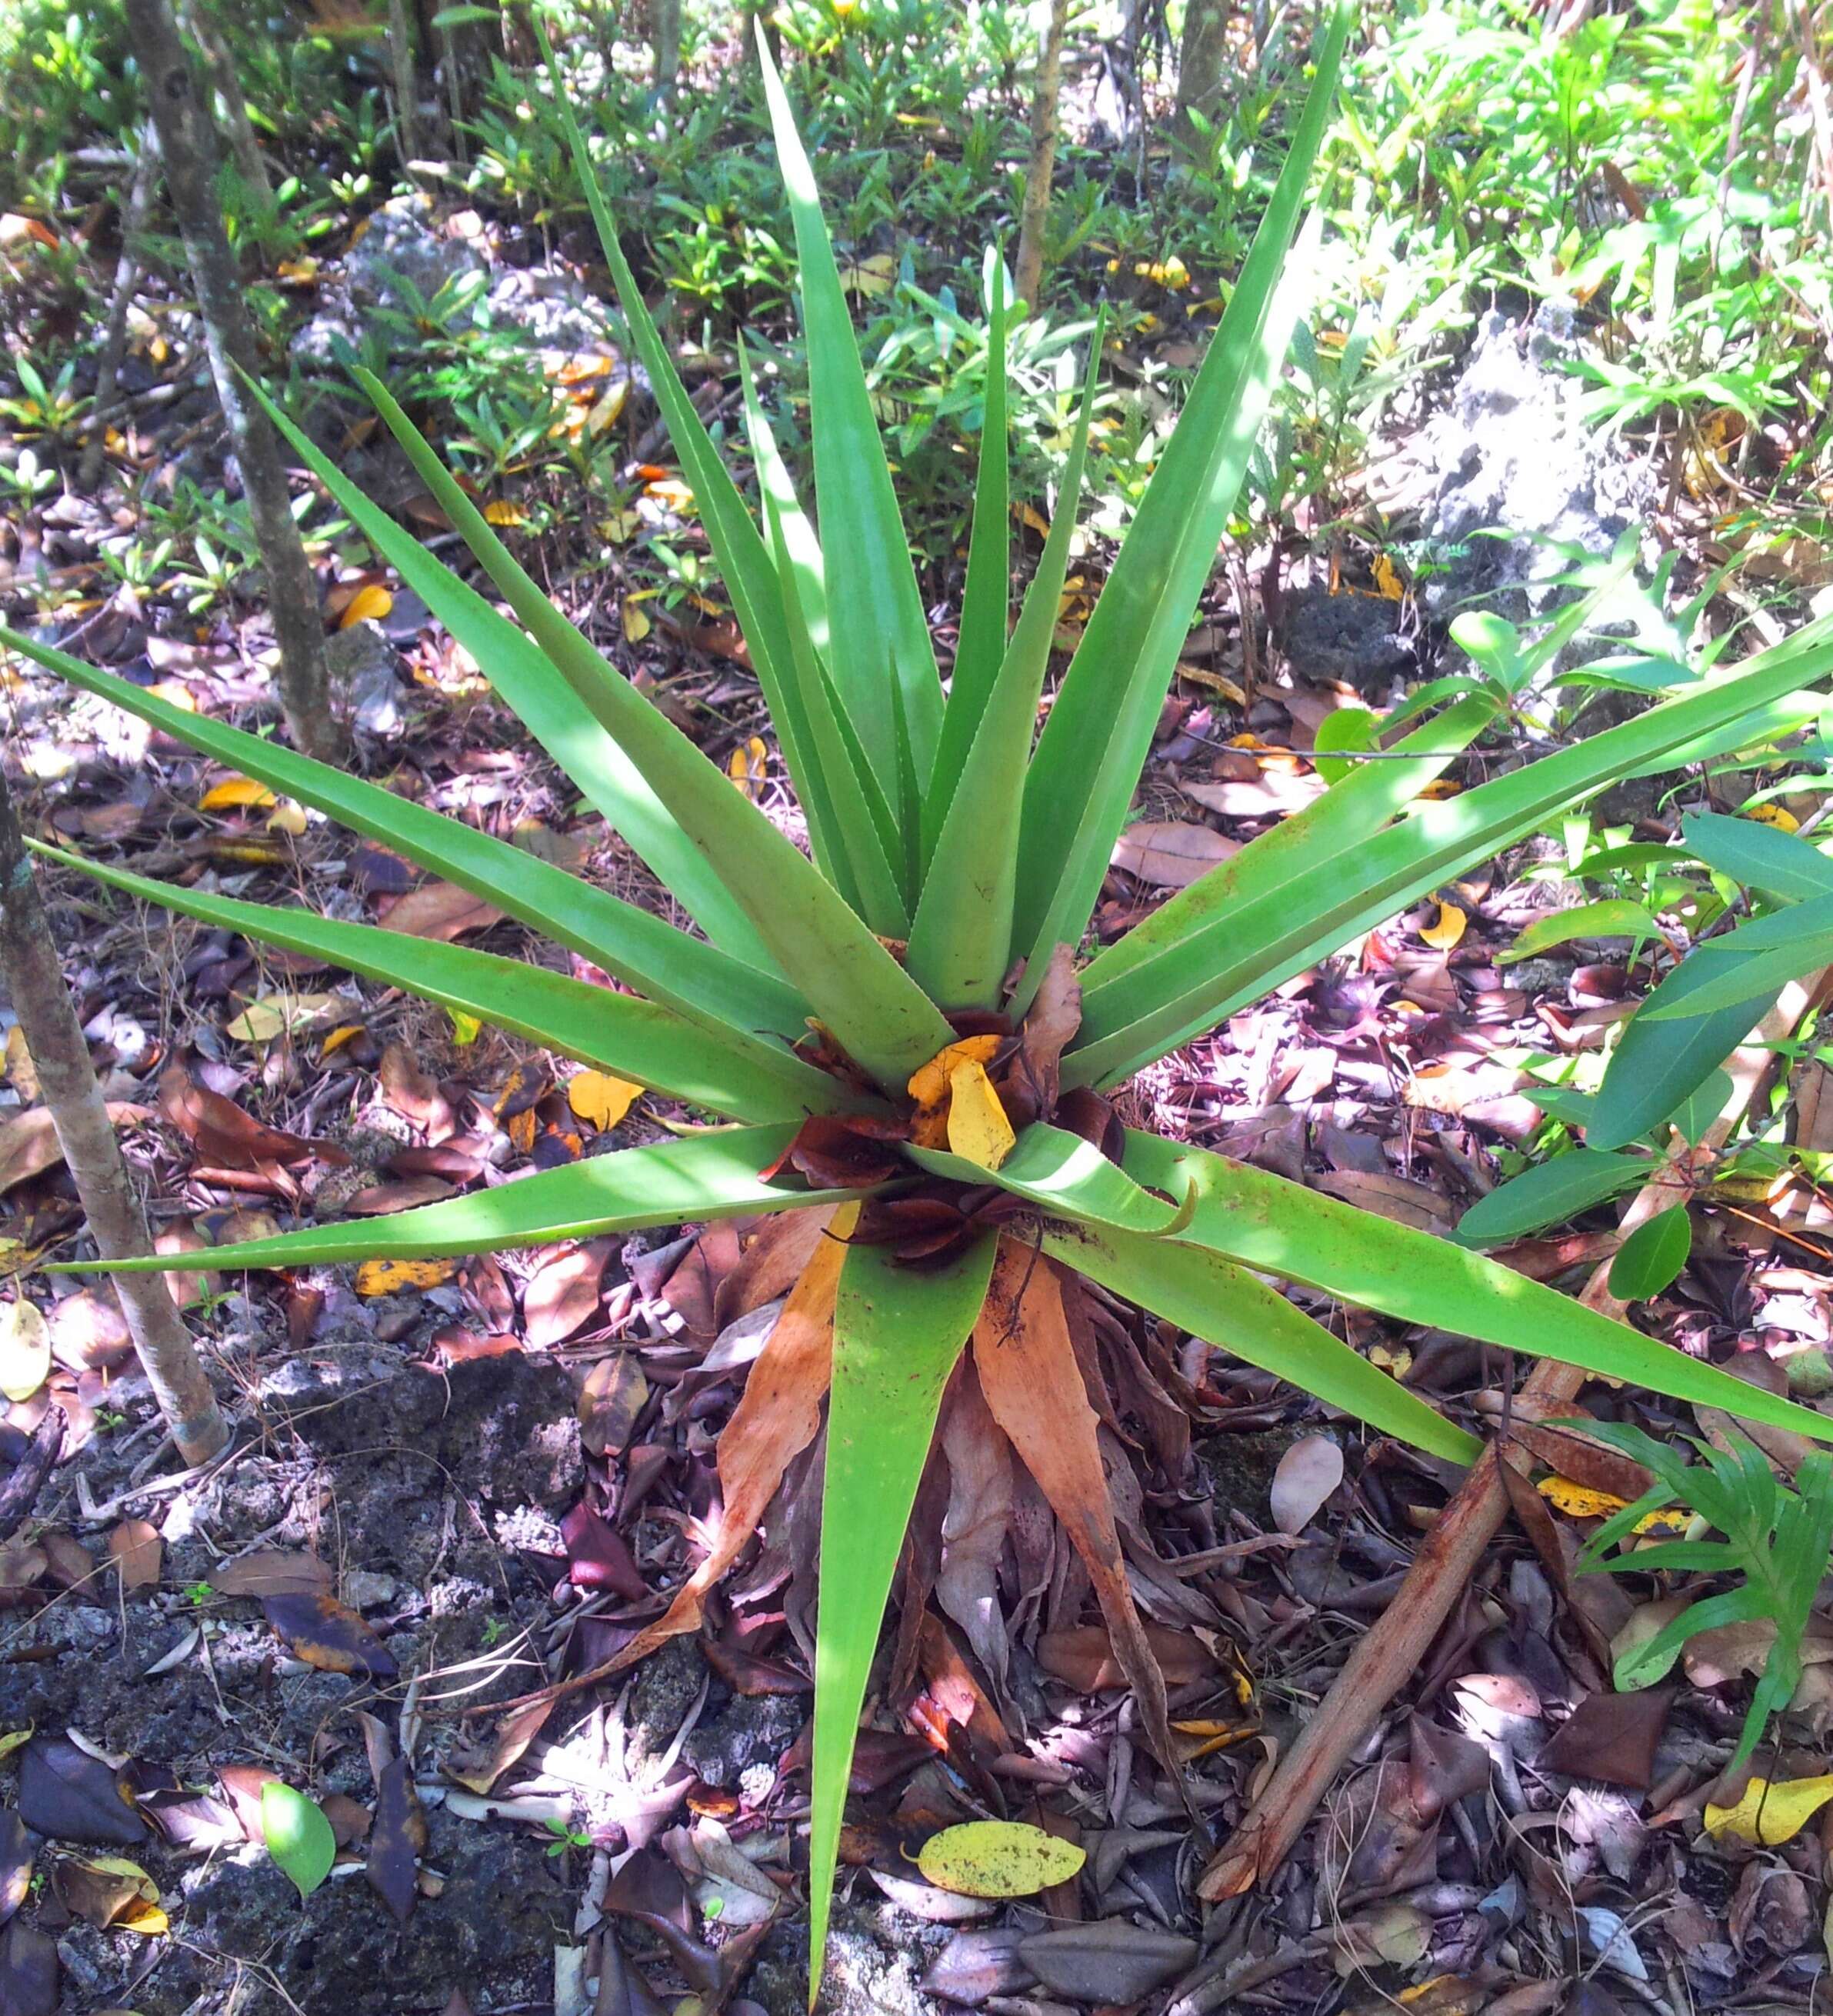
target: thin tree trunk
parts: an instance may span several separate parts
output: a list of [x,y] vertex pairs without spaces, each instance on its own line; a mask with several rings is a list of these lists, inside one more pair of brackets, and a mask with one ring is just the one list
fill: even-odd
[[398,156],[404,175],[412,175],[412,163],[420,157],[416,125],[417,83],[411,20],[405,0],[389,0],[388,34],[396,97],[396,126]]
[[[0,967],[49,1111],[100,1255],[105,1259],[126,1258],[153,1251],[143,1210],[130,1180],[63,974],[9,791],[0,775]],[[189,1464],[205,1462],[225,1445],[229,1432],[167,1280],[157,1274],[128,1274],[112,1280],[139,1359],[180,1453]]]
[[650,0],[655,89],[659,96],[672,93],[678,81],[680,63],[682,14],[681,0]]
[[189,0],[185,21],[203,55],[213,89],[218,97],[238,176],[265,207],[275,200],[272,182],[252,124],[232,54],[211,12],[213,0]]
[[137,246],[146,232],[157,180],[158,146],[155,129],[149,124],[142,131],[139,155],[121,221],[121,246],[99,360],[89,438],[85,443],[79,470],[79,486],[85,493],[93,491],[101,470],[107,430],[106,415],[113,404],[119,373],[125,351],[128,316],[142,270]]
[[280,699],[293,740],[306,753],[329,761],[339,754],[343,740],[331,714],[316,587],[291,510],[286,473],[275,432],[247,389],[259,359],[216,195],[217,143],[168,0],[127,0],[127,13],[164,159],[167,186],[182,232],[203,321],[212,373],[247,499],[268,585],[271,614],[279,651]]
[[1201,143],[1193,113],[1213,124],[1221,95],[1227,53],[1228,5],[1226,0],[1188,0],[1180,45],[1174,132],[1178,145],[1192,149]]
[[1068,12],[1068,0],[1053,0],[1035,86],[1032,121],[1032,149],[1027,171],[1015,276],[1016,293],[1035,311],[1038,307],[1043,261],[1043,239],[1048,216],[1058,131],[1062,61]]

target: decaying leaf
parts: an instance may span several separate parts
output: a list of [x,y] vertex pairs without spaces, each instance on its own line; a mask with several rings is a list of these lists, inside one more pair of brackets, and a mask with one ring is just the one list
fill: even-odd
[[459,1260],[442,1258],[409,1259],[384,1258],[363,1262],[357,1269],[355,1284],[358,1295],[372,1298],[439,1286],[458,1276],[462,1263]]
[[984,1065],[975,1059],[965,1059],[956,1064],[949,1075],[950,1096],[947,1121],[947,1144],[953,1153],[981,1168],[995,1171],[1003,1163],[1015,1144],[1016,1135]]
[[1270,1503],[1275,1527],[1284,1534],[1295,1535],[1301,1532],[1343,1481],[1344,1460],[1341,1447],[1327,1435],[1305,1436],[1291,1445],[1280,1458],[1270,1485]]
[[44,1383],[52,1365],[52,1341],[49,1323],[37,1306],[22,1294],[0,1307],[0,1391],[9,1401],[19,1402],[30,1398]]
[[158,1886],[138,1863],[121,1856],[103,1856],[88,1859],[61,1858],[55,1866],[54,1879],[59,1897],[70,1912],[100,1931],[117,1927],[149,1937],[162,1935],[170,1928],[167,1915],[160,1905]]
[[523,1310],[525,1339],[530,1350],[546,1349],[573,1336],[598,1313],[603,1275],[611,1251],[611,1241],[592,1240],[558,1251],[542,1262],[524,1291]]
[[214,1589],[223,1596],[265,1597],[275,1595],[330,1593],[333,1582],[331,1569],[320,1557],[301,1551],[263,1548],[236,1557],[210,1571],[207,1579]]
[[108,1534],[108,1550],[117,1570],[123,1593],[158,1586],[163,1558],[163,1542],[157,1529],[145,1519],[128,1519],[121,1521]]
[[1169,1769],[1176,1770],[1177,1748],[1169,1726],[1164,1679],[1146,1637],[1129,1586],[1097,1435],[1097,1419],[1089,1401],[1064,1312],[1055,1268],[1019,1244],[1002,1238],[987,1301],[973,1334],[974,1359],[989,1407],[1060,1519],[1089,1575],[1116,1651],[1137,1698],[1147,1740]]
[[357,1611],[325,1593],[291,1590],[263,1597],[261,1607],[270,1625],[298,1658],[319,1670],[359,1676],[377,1680],[395,1677],[398,1664]]
[[147,1839],[148,1828],[129,1801],[113,1769],[61,1734],[33,1736],[20,1752],[16,1804],[21,1821],[34,1832],[54,1840],[102,1847],[135,1847]]
[[1704,1816],[1706,1831],[1715,1840],[1730,1836],[1756,1846],[1777,1847],[1792,1839],[1833,1797],[1833,1774],[1773,1782],[1753,1775],[1737,1803],[1729,1807],[1707,1803]]
[[470,933],[487,929],[501,921],[505,913],[471,892],[449,882],[434,880],[423,884],[392,900],[381,911],[382,921],[392,931],[435,941],[450,941]]
[[[10,1116],[0,1124],[0,1194],[59,1164],[64,1159],[50,1110],[39,1106]],[[129,1102],[113,1101],[107,1104],[108,1118],[118,1127],[137,1124],[152,1118],[150,1108]]]
[[568,1102],[575,1115],[600,1130],[612,1129],[620,1124],[643,1089],[640,1085],[596,1070],[585,1070],[577,1074],[566,1083]]
[[634,1354],[620,1350],[593,1365],[583,1383],[578,1403],[582,1443],[590,1454],[597,1456],[626,1449],[634,1432],[636,1422],[649,1397],[649,1384]]
[[1053,1885],[1068,1881],[1080,1871],[1086,1859],[1084,1850],[1038,1827],[1014,1821],[989,1820],[967,1823],[943,1830],[925,1841],[917,1856],[918,1865],[928,1882],[952,1892],[981,1898],[1013,1898],[1033,1895]]
[[427,1841],[427,1824],[407,1758],[397,1756],[384,1768],[377,1779],[377,1796],[366,1866],[369,1881],[384,1900],[398,1924],[405,1925],[412,1911],[416,1893],[417,1861]]
[[1241,844],[1206,826],[1191,822],[1140,822],[1128,826],[1114,847],[1111,863],[1155,887],[1182,889],[1239,851]]

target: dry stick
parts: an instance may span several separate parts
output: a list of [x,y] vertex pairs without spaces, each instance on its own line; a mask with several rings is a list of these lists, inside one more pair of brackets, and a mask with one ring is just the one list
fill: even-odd
[[403,177],[412,178],[413,162],[420,156],[417,131],[417,88],[414,39],[406,0],[389,0],[387,36],[393,72],[396,105],[397,151]]
[[155,186],[158,149],[156,131],[149,122],[142,131],[139,157],[121,221],[120,250],[98,364],[95,391],[90,412],[89,431],[79,468],[79,485],[85,493],[95,490],[106,448],[109,410],[114,403],[117,380],[126,347],[128,318],[142,268],[137,247],[146,229]]
[[[1297,1843],[1340,1770],[1374,1726],[1391,1699],[1413,1674],[1472,1579],[1509,1509],[1501,1462],[1525,1470],[1533,1460],[1526,1450],[1491,1442],[1428,1532],[1401,1587],[1374,1629],[1358,1640],[1345,1665],[1241,1825],[1201,1874],[1198,1893],[1211,1903],[1242,1893],[1269,1878]],[[1619,1227],[1623,1234],[1693,1195],[1697,1182],[1758,1094],[1775,1059],[1772,1046],[1787,1040],[1828,976],[1824,973],[1788,988],[1730,1064],[1732,1091],[1696,1150],[1676,1135],[1658,1171],[1632,1201]],[[1540,1360],[1517,1398],[1524,1419],[1536,1419],[1574,1403],[1589,1374],[1550,1359]],[[1609,1294],[1608,1260],[1596,1269],[1580,1298],[1587,1307],[1619,1318],[1626,1306]]]
[[[0,776],[0,966],[55,1129],[100,1255],[109,1260],[139,1256],[153,1251],[143,1211],[128,1175],[63,974],[9,790]],[[188,1464],[196,1465],[216,1455],[228,1441],[228,1430],[167,1281],[157,1273],[118,1276],[112,1283],[142,1365],[176,1444]]]
[[315,581],[293,517],[286,472],[275,430],[246,387],[258,367],[255,338],[217,198],[218,137],[207,116],[168,0],[126,0],[129,27],[160,142],[167,190],[181,231],[202,318],[212,373],[244,488],[268,588],[272,621],[279,652],[279,694],[293,740],[305,754],[335,761],[343,740],[331,714]]
[[1035,312],[1038,310],[1042,276],[1044,233],[1048,215],[1058,131],[1062,61],[1068,12],[1068,0],[1053,0],[1035,85],[1031,126],[1032,149],[1026,174],[1015,275],[1016,293]]

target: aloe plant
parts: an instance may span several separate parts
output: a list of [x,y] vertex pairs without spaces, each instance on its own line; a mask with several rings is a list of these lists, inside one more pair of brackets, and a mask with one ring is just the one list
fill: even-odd
[[[1833,650],[1820,628],[1580,745],[1436,803],[1421,795],[1511,701],[1506,678],[1454,679],[1393,746],[1079,967],[1077,956],[1301,303],[1318,226],[1299,221],[1347,31],[1341,10],[1325,31],[1285,165],[1230,302],[1039,735],[1036,727],[1088,448],[1087,394],[1043,557],[1013,621],[1002,362],[1012,308],[995,283],[991,377],[957,654],[942,679],[809,164],[767,55],[764,73],[798,238],[812,400],[816,511],[799,501],[747,376],[745,417],[762,507],[754,517],[694,409],[626,264],[578,130],[572,146],[634,344],[654,386],[746,639],[808,828],[805,855],[556,610],[372,375],[355,375],[511,615],[438,563],[272,408],[297,455],[699,927],[694,935],[466,826],[16,635],[12,647],[241,772],[394,849],[601,967],[621,992],[482,952],[163,884],[46,849],[127,894],[414,992],[717,1115],[729,1123],[382,1219],[322,1224],[224,1249],[212,1264],[252,1268],[467,1254],[733,1215],[817,1208],[831,1217],[721,1445],[752,1444],[792,1367],[828,1395],[810,1841],[811,1986],[819,1985],[848,1769],[890,1582],[946,1381],[971,1345],[984,1393],[1081,1550],[1155,1748],[1173,1765],[1162,1687],[1129,1594],[1064,1305],[1079,1275],[1441,1459],[1473,1460],[1479,1442],[1284,1299],[1264,1277],[1816,1435],[1833,1426],[1481,1257],[1245,1166],[1122,1125],[1108,1096],[1145,1065],[1626,772],[1736,744],[1746,717],[1826,673]],[[788,1458],[816,1431],[812,1412],[726,1509],[732,1530],[625,1659],[695,1624],[706,1582],[735,1556]]]

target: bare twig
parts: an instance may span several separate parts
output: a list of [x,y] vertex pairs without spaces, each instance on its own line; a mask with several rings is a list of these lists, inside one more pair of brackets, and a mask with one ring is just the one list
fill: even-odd
[[0,1542],[8,1540],[31,1510],[61,1452],[67,1422],[62,1408],[54,1403],[47,1409],[23,1454],[0,1489]]
[[[0,964],[52,1123],[99,1248],[106,1260],[133,1257],[152,1251],[142,1208],[131,1184],[61,970],[9,790],[0,776]],[[143,1369],[181,1453],[193,1464],[205,1460],[221,1449],[229,1432],[167,1281],[155,1273],[116,1276],[113,1285]]]
[[157,178],[157,138],[150,121],[142,128],[138,160],[121,220],[120,249],[98,363],[95,389],[90,415],[89,433],[79,466],[79,485],[86,492],[93,491],[100,472],[107,432],[109,412],[115,400],[117,383],[125,349],[128,317],[142,271],[138,245],[146,230]]
[[[1376,1625],[1357,1642],[1345,1665],[1241,1825],[1201,1874],[1198,1892],[1209,1902],[1240,1894],[1269,1879],[1294,1848],[1338,1773],[1374,1726],[1392,1698],[1413,1674],[1469,1584],[1509,1510],[1502,1462],[1525,1468],[1532,1460],[1518,1445],[1491,1442],[1427,1535],[1401,1587]],[[1829,976],[1827,971],[1790,987],[1730,1063],[1731,1091],[1698,1148],[1690,1148],[1677,1133],[1663,1163],[1625,1211],[1619,1229],[1622,1234],[1687,1199],[1766,1081],[1776,1045],[1792,1033]],[[1535,1418],[1574,1403],[1588,1376],[1580,1370],[1543,1359],[1524,1384],[1518,1401],[1525,1417]],[[1594,1310],[1621,1316],[1625,1307],[1608,1293],[1608,1260],[1596,1268],[1580,1299]]]

